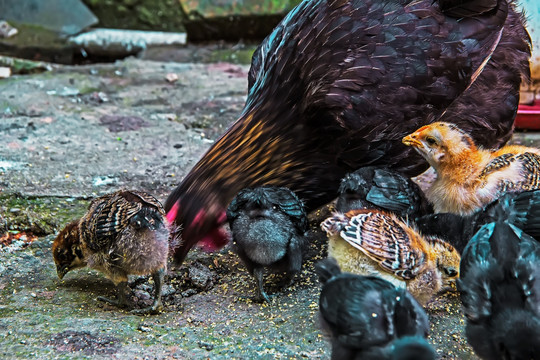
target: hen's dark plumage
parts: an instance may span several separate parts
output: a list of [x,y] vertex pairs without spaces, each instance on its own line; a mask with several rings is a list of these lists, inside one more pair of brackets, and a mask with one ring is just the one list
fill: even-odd
[[485,224],[472,239],[464,251],[460,268],[461,276],[458,285],[467,320],[466,331],[467,339],[475,351],[482,359],[493,360],[521,360],[540,359],[540,243],[516,227],[503,222]]
[[323,285],[319,301],[319,306],[322,325],[330,333],[332,340],[332,360],[363,359],[419,359],[435,359],[437,355],[425,339],[429,330],[429,320],[423,309],[405,289],[398,289],[389,282],[377,277],[356,275],[348,273],[341,273],[336,261],[330,258],[317,263],[316,270]]
[[[421,157],[401,143],[403,136],[436,119],[456,123],[483,147],[496,147],[509,140],[518,103],[521,76],[529,73],[530,41],[520,15],[515,12],[511,0],[473,0],[460,2],[445,0],[306,0],[293,9],[263,42],[254,54],[250,71],[248,97],[240,118],[215,143],[168,198],[165,206],[169,218],[182,228],[182,243],[175,253],[176,260],[181,262],[191,247],[201,240],[222,246],[224,237],[218,229],[225,220],[223,213],[235,194],[244,187],[265,185],[286,186],[304,200],[309,211],[336,198],[340,180],[347,173],[368,165],[387,165],[409,176],[417,175],[428,167]],[[439,9],[440,4],[449,9],[447,15]]]
[[413,181],[399,172],[386,168],[372,166],[361,168],[354,172],[347,175],[342,179],[336,204],[336,210],[344,213],[348,211],[356,209],[371,208],[393,212],[400,217],[413,220],[421,216],[432,213],[433,210],[419,186]]
[[269,302],[269,298],[263,288],[263,277],[265,268],[275,271],[286,272],[291,282],[296,273],[301,270],[303,255],[306,245],[305,233],[308,225],[307,218],[303,205],[296,195],[287,188],[269,187],[245,188],[234,198],[227,210],[227,216],[233,236],[234,249],[243,261],[250,273],[256,278],[258,294],[257,301],[265,300]]
[[450,213],[443,213],[431,214],[418,218],[415,222],[418,229],[426,236],[436,236],[450,243],[461,253],[474,234],[484,225],[491,222],[504,221],[513,224],[535,238],[540,241],[540,190],[517,193],[507,193],[480,210],[471,215],[466,216]]

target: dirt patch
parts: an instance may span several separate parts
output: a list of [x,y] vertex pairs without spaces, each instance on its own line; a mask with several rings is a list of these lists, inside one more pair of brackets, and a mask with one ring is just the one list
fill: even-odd
[[69,353],[80,352],[86,355],[111,355],[117,352],[118,348],[120,347],[118,343],[119,340],[113,337],[107,336],[102,337],[94,335],[88,332],[82,332],[67,330],[55,335],[47,344],[54,347],[56,351]]
[[10,247],[20,248],[24,248],[37,239],[37,236],[31,233],[27,232],[18,232],[14,233],[10,232],[6,232],[3,234],[0,233],[0,248]]

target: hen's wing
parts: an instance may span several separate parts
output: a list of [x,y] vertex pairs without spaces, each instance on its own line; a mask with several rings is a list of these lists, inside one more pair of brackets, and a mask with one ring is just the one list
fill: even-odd
[[[330,1],[304,2],[294,9],[261,45],[253,61],[257,66],[252,73],[246,111],[265,102],[264,97],[270,94],[294,101],[299,98],[302,102],[295,105],[323,137],[344,129],[347,133],[334,139],[337,161],[354,169],[360,166],[417,156],[413,151],[404,148],[400,142],[403,136],[428,121],[425,117],[439,117],[472,82],[473,74],[482,67],[499,40],[501,28],[506,19],[508,7],[505,0],[501,0],[497,10],[488,14],[460,20],[444,16],[431,1]],[[404,171],[418,172],[425,163],[405,161],[401,164]],[[288,66],[292,58],[300,67]],[[262,88],[272,83],[272,89]]]
[[412,279],[422,270],[426,260],[425,250],[420,244],[417,238],[419,236],[403,222],[399,221],[396,217],[379,212],[368,212],[352,216],[350,221],[340,233],[341,237],[350,244],[374,260],[378,262],[383,269],[405,279]]

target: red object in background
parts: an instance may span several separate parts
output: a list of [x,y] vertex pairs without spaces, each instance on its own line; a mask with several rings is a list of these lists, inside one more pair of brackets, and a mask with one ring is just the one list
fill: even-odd
[[535,101],[534,105],[519,105],[517,115],[515,120],[515,124],[516,128],[536,130],[540,130],[540,101]]

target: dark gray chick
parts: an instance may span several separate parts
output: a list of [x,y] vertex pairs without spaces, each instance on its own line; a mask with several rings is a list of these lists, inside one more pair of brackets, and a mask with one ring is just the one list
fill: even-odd
[[479,357],[488,360],[540,360],[540,243],[517,227],[500,220],[482,226],[465,248],[460,267],[461,277],[458,281],[458,286],[467,319],[466,330],[467,339]]
[[336,206],[337,211],[344,213],[351,210],[362,209],[377,209],[391,212],[403,218],[413,220],[420,216],[433,213],[432,207],[421,189],[413,180],[399,172],[386,167],[376,166],[368,166],[360,168],[354,172],[347,174],[341,181]]
[[329,258],[317,263],[316,270],[323,285],[319,301],[319,309],[322,327],[331,334],[332,341],[332,360],[395,360],[435,360],[436,353],[426,340],[429,328],[428,318],[424,310],[406,289],[397,288],[389,282],[374,276],[364,276],[348,273],[342,273],[335,259]]
[[303,256],[306,245],[305,233],[308,225],[307,217],[303,204],[293,192],[283,187],[263,186],[265,187],[248,188],[241,190],[233,200],[227,210],[227,216],[232,233],[234,250],[240,257],[250,273],[254,276],[257,283],[257,301],[271,301],[263,288],[263,276],[266,269],[276,272],[286,272],[291,283],[295,274],[301,270]]
[[428,214],[416,219],[415,224],[422,234],[426,236],[435,236],[446,241],[455,247],[458,251],[461,254],[469,241],[477,232],[482,226],[491,222],[504,221],[514,225],[536,239],[540,241],[540,190],[536,190],[517,193],[508,193],[503,195],[499,198],[486,206],[470,215],[462,215],[450,213],[444,213]]

